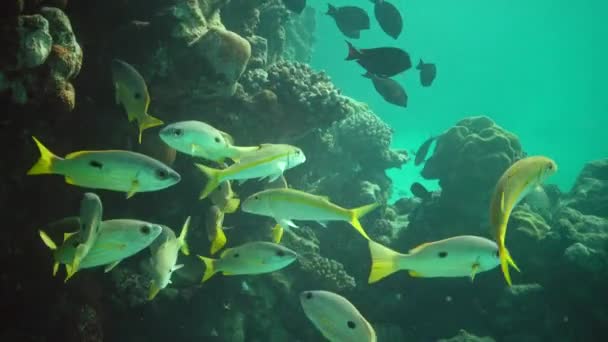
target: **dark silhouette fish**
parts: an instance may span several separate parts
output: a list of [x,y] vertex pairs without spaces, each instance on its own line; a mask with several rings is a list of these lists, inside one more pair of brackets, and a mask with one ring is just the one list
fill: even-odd
[[436,138],[437,137],[430,137],[421,145],[416,153],[415,158],[415,165],[417,166],[424,162],[428,153],[430,147],[432,143]]
[[286,8],[293,12],[300,14],[304,9],[306,6],[306,0],[282,0]]
[[420,71],[420,82],[422,86],[427,87],[431,85],[436,76],[436,65],[432,63],[424,63],[422,59],[420,59],[416,69]]
[[358,7],[353,6],[335,7],[328,3],[328,10],[326,14],[333,17],[340,31],[346,36],[352,38],[360,38],[360,30],[366,30],[370,28],[370,21],[366,11]]
[[407,103],[408,99],[407,95],[403,87],[397,82],[389,78],[379,77],[368,72],[362,76],[371,79],[376,90],[384,99],[386,101],[392,104],[403,107],[407,107]]
[[423,200],[427,200],[431,198],[432,197],[432,193],[427,190],[423,185],[418,182],[416,182],[411,185],[410,190],[414,196],[419,198]]
[[390,36],[396,40],[402,31],[403,26],[403,22],[402,17],[399,11],[393,4],[388,2],[384,0],[372,0],[375,4],[374,9],[375,17],[383,31]]
[[354,60],[369,72],[381,77],[391,77],[407,70],[412,66],[410,57],[408,53],[398,48],[390,47],[385,47],[357,50],[351,43],[347,41],[349,51],[346,60]]

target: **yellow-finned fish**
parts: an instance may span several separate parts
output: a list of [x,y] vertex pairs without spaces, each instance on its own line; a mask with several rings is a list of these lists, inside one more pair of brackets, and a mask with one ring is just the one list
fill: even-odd
[[100,199],[95,193],[85,193],[80,206],[80,221],[81,223],[78,236],[79,238],[79,243],[76,248],[71,266],[66,269],[68,269],[66,281],[74,275],[79,270],[81,261],[86,257],[96,241],[101,225],[103,207]]
[[140,144],[142,140],[142,134],[145,129],[163,125],[163,121],[148,114],[148,109],[150,102],[150,97],[145,80],[133,66],[119,59],[112,59],[111,66],[112,76],[115,88],[115,96],[117,104],[121,104],[124,108],[127,114],[129,122],[136,120],[138,125],[139,131],[138,140]]
[[231,185],[230,181],[225,181],[220,183],[216,189],[211,193],[209,197],[212,203],[216,206],[224,213],[228,214],[233,213],[237,210],[240,203],[240,200],[233,191]]
[[199,164],[195,164],[199,169],[202,172],[207,176],[208,180],[200,196],[201,200],[206,197],[221,183],[227,180],[244,180],[260,178],[268,178],[270,183],[280,177],[285,171],[301,164],[305,162],[306,158],[303,152],[300,148],[294,146],[282,144],[263,144],[256,150],[243,155],[239,162],[235,163],[224,169],[216,169]]
[[512,210],[517,203],[526,196],[526,194],[540,184],[548,177],[557,171],[557,165],[552,159],[542,156],[531,156],[519,160],[509,167],[503,174],[498,181],[491,200],[489,217],[493,232],[499,248],[500,262],[502,271],[506,281],[510,287],[512,283],[509,271],[509,264],[519,271],[519,269],[515,263],[506,247],[505,242],[506,232],[509,219]]
[[322,334],[326,338],[330,341],[335,342],[377,342],[376,332],[371,325],[358,310],[356,307],[345,298],[335,293],[327,291],[318,290],[316,291],[305,291],[300,294],[300,302],[305,314],[308,318]]
[[183,153],[193,156],[202,158],[220,163],[224,163],[225,159],[230,159],[236,162],[241,159],[244,154],[259,149],[259,146],[250,146],[244,147],[238,146],[234,146],[234,140],[229,134],[219,130],[206,123],[198,121],[183,121],[168,125],[159,132],[160,137],[166,144]]
[[206,281],[216,273],[221,272],[225,275],[253,275],[273,272],[281,269],[293,263],[297,258],[297,254],[292,250],[280,245],[268,242],[257,241],[246,243],[237,247],[226,249],[221,255],[219,259],[215,259],[199,256],[206,266],[202,282]]
[[63,175],[68,184],[95,189],[101,189],[126,192],[128,198],[132,197],[135,193],[161,190],[179,182],[181,178],[179,174],[164,164],[145,155],[135,152],[118,150],[82,151],[70,153],[64,159],[55,155],[49,150],[37,139],[33,138],[40,152],[40,157],[36,164],[26,173],[30,175],[53,174]]
[[361,225],[359,219],[363,216],[377,208],[380,204],[374,203],[352,209],[345,209],[329,201],[327,197],[319,196],[293,189],[269,189],[254,194],[247,198],[242,205],[242,210],[249,213],[272,217],[284,228],[298,226],[291,220],[307,220],[316,221],[323,225],[327,221],[344,221],[348,222],[362,235],[369,240],[369,237]]
[[210,251],[211,255],[213,255],[217,252],[223,248],[227,241],[223,226],[224,214],[216,205],[209,207],[208,213],[206,217],[206,225],[207,235],[209,240],[211,244]]
[[376,282],[391,274],[401,270],[408,270],[411,276],[428,278],[437,277],[470,277],[472,281],[476,274],[493,269],[499,265],[498,246],[494,241],[476,236],[465,235],[453,237],[433,242],[422,244],[405,254],[398,253],[376,242],[370,240],[369,245],[372,261],[371,271],[368,281],[372,283]]
[[190,217],[188,217],[183,225],[180,235],[177,238],[175,234],[169,227],[164,226],[160,235],[150,246],[151,254],[152,255],[150,260],[152,272],[152,278],[149,290],[148,300],[154,299],[159,291],[167,287],[171,282],[171,276],[173,272],[183,267],[183,264],[177,265],[178,254],[180,250],[185,255],[189,255],[189,249],[186,240],[189,227]]
[[[162,229],[160,225],[138,220],[126,219],[116,219],[101,222],[99,233],[95,242],[79,265],[79,269],[91,268],[104,265],[106,273],[116,266],[120,261],[137,253],[150,245],[159,235]],[[60,227],[65,231],[75,231],[75,233],[64,233],[64,240],[61,246],[57,246],[45,231],[40,230],[39,234],[44,243],[52,250],[54,259],[53,276],[57,273],[60,264],[65,264],[67,273],[73,273],[70,269],[80,241],[79,231],[80,223],[79,217],[69,217],[48,225],[52,227]]]

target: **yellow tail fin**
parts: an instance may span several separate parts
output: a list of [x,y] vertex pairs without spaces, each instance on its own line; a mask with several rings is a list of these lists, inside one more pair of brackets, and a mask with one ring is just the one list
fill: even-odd
[[207,182],[203,190],[200,195],[199,199],[203,199],[207,197],[210,193],[218,187],[221,182],[220,177],[222,173],[222,170],[215,169],[204,165],[195,163],[195,165],[207,178]]
[[180,234],[178,238],[179,243],[181,252],[185,255],[189,255],[190,254],[189,247],[187,243],[186,238],[189,228],[190,220],[190,216],[188,216],[182,227],[181,233]]
[[165,123],[163,121],[148,114],[144,114],[144,115],[143,119],[139,122],[138,127],[139,125],[139,133],[138,140],[141,145],[143,131],[149,128],[150,128],[158,126],[162,125]]
[[203,283],[213,276],[217,271],[215,268],[216,260],[198,255],[199,259],[201,259],[205,265],[205,269],[203,277],[201,282],[203,282]]
[[516,265],[509,252],[503,244],[499,244],[499,253],[501,268],[506,281],[509,286],[512,286],[512,283],[509,270],[509,264],[520,273],[520,268]]
[[233,213],[237,210],[240,204],[240,199],[238,198],[232,198],[228,200],[224,208],[223,207],[223,212],[228,214]]
[[370,284],[378,281],[395,272],[400,270],[398,263],[399,257],[403,255],[388,248],[372,240],[368,241],[372,262],[371,269],[368,281]]
[[36,137],[32,137],[38,148],[40,153],[40,158],[36,163],[27,173],[27,175],[31,175],[50,174],[54,173],[53,168],[53,164],[57,161],[63,159],[56,156],[41,143]]
[[160,288],[157,286],[155,281],[153,279],[150,283],[148,298],[146,298],[150,301],[153,300],[160,291]]
[[350,210],[351,214],[350,222],[352,226],[368,240],[371,240],[361,225],[359,219],[370,212],[376,209],[381,204],[377,203],[372,203],[374,204],[369,204],[361,207],[355,208]]
[[212,255],[216,253],[224,247],[227,241],[227,239],[222,227],[217,227],[215,238],[212,242],[210,252]]

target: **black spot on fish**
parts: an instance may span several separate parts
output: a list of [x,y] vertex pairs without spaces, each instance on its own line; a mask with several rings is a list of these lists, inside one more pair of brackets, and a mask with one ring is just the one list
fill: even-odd
[[220,143],[221,139],[219,137],[215,137],[215,139],[214,139],[216,143]]
[[235,258],[239,258],[240,256],[240,254],[238,253],[236,253],[232,256]]
[[356,326],[355,322],[351,321],[348,321],[347,324],[348,328],[353,329],[357,328],[356,327]]
[[307,292],[305,296],[307,300],[308,299],[312,299],[313,295],[312,292]]
[[438,255],[440,258],[444,258],[447,257],[448,253],[444,251],[440,252],[439,251]]
[[281,257],[285,256],[285,252],[281,250],[280,250],[276,252],[276,255],[280,257]]
[[145,235],[148,235],[150,232],[150,227],[146,225],[145,225],[141,227],[140,228],[140,232]]
[[166,170],[160,169],[156,172],[158,178],[160,179],[164,179],[167,178],[168,174]]
[[103,164],[100,162],[95,160],[91,160],[89,163],[90,166],[97,168],[101,170],[103,168]]
[[142,98],[142,94],[138,92],[137,92],[135,93],[134,94],[134,98],[138,100]]

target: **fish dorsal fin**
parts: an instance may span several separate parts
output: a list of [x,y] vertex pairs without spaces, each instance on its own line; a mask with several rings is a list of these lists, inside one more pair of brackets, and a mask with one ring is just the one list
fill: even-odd
[[430,243],[424,243],[420,245],[413,248],[414,249],[409,250],[409,254],[412,254],[420,252],[422,250],[427,247]]
[[74,232],[67,232],[63,234],[63,242],[67,241],[70,237],[78,233],[78,231]]
[[233,248],[229,248],[225,249],[220,255],[220,258],[222,258],[228,254]]
[[234,143],[234,140],[232,136],[229,134],[225,132],[221,131],[219,131],[220,133],[227,142],[231,145],[235,144]]
[[78,152],[73,152],[66,155],[65,158],[66,159],[74,159],[83,155],[89,153],[89,151],[76,151]]

